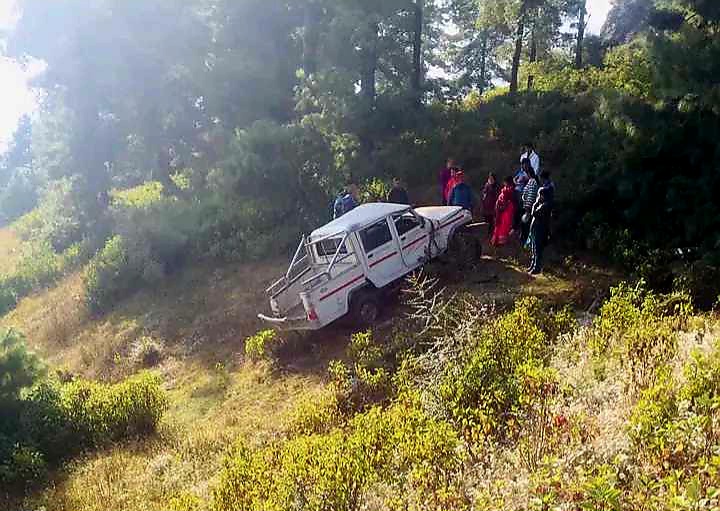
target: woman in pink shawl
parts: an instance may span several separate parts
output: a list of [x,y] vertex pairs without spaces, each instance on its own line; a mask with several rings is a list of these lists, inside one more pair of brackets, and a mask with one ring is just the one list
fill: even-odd
[[500,192],[495,208],[495,226],[491,242],[493,245],[498,246],[504,245],[508,242],[513,225],[513,220],[516,206],[514,195],[514,186],[513,179],[509,177],[504,180],[503,187]]

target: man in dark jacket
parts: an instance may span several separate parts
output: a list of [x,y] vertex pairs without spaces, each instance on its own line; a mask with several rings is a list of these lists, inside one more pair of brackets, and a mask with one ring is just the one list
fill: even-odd
[[532,218],[530,228],[530,238],[532,254],[532,260],[529,274],[536,275],[542,273],[542,262],[544,250],[547,244],[549,232],[551,209],[551,204],[548,202],[549,188],[541,188],[538,193],[538,196],[531,213]]
[[359,187],[354,183],[349,183],[345,191],[336,198],[333,207],[333,219],[336,219],[342,216],[358,206],[360,203]]
[[396,176],[393,180],[393,187],[388,196],[387,201],[389,203],[406,205],[404,204],[410,204],[408,194],[406,190],[402,185],[401,180]]
[[460,206],[473,213],[474,207],[474,196],[472,191],[468,184],[465,181],[464,171],[457,171],[455,177],[457,183],[453,188],[449,195],[448,201],[448,205],[453,206]]

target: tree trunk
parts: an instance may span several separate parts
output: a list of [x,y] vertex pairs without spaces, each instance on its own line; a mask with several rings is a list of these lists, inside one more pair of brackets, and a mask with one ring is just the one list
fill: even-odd
[[[534,23],[531,33],[530,51],[529,60],[531,64],[536,62],[537,58],[537,43]],[[534,76],[531,70],[528,76],[527,87],[528,91],[532,90],[534,81]]]
[[579,14],[577,39],[576,43],[575,66],[576,69],[582,69],[583,65],[583,45],[585,32],[587,24],[586,15],[587,15],[586,4],[586,0],[582,0]]
[[481,58],[480,69],[480,78],[479,91],[481,95],[487,87],[487,62],[488,40],[488,32],[486,29],[482,34]]
[[377,54],[378,34],[378,23],[374,21],[369,24],[368,38],[362,56],[361,87],[361,91],[363,96],[367,103],[367,108],[371,110],[374,105],[376,96],[376,76],[378,56]]
[[305,6],[304,19],[304,31],[302,43],[303,45],[303,68],[306,75],[314,74],[317,70],[317,56],[319,41],[318,28],[321,14],[320,6],[314,1],[308,1]]
[[517,93],[518,89],[518,80],[524,32],[524,23],[525,11],[524,4],[519,16],[515,40],[515,47],[512,62],[510,85],[510,93],[513,94]]
[[423,16],[423,4],[424,0],[415,0],[414,8],[415,10],[415,20],[413,46],[413,59],[412,92],[419,106],[422,94],[422,80],[423,76],[422,61],[422,52],[423,30],[424,21]]

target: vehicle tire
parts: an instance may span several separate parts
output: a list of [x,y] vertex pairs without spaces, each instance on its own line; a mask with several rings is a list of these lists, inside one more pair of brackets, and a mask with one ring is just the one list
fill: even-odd
[[353,323],[362,327],[369,327],[376,323],[379,318],[381,313],[379,297],[377,292],[369,291],[361,291],[353,297],[351,301],[350,312]]
[[454,233],[448,243],[448,248],[446,256],[447,261],[452,264],[461,269],[467,268],[473,265],[481,255],[481,248],[476,237],[469,233],[459,231]]

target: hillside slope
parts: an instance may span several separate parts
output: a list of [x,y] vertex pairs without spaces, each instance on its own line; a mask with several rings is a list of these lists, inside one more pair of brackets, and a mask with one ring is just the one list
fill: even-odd
[[[50,488],[30,498],[33,504],[43,503],[48,509],[109,509],[164,509],[168,499],[180,491],[191,491],[207,497],[214,475],[218,473],[224,453],[239,436],[257,444],[280,433],[296,402],[309,399],[326,385],[326,368],[331,359],[343,358],[350,332],[341,327],[301,336],[277,365],[255,364],[244,360],[243,341],[262,327],[255,315],[267,306],[263,290],[287,262],[277,259],[272,262],[220,267],[198,266],[172,276],[155,289],[142,290],[101,318],[90,317],[84,304],[82,277],[78,271],[65,277],[55,286],[22,299],[15,309],[0,320],[0,326],[15,328],[25,333],[32,348],[62,377],[73,375],[105,381],[117,381],[144,368],[142,356],[148,345],[159,352],[156,370],[161,373],[172,402],[161,435],[148,441],[119,446],[82,458],[55,475]],[[475,272],[464,276],[453,275],[446,283],[452,289],[470,291],[484,300],[510,304],[517,295],[530,294],[545,296],[550,302],[565,303],[571,300],[593,300],[593,277],[606,289],[613,276],[595,269],[582,280],[570,272],[531,280],[506,253],[503,258],[485,257]],[[4,249],[21,245],[8,229],[0,231],[9,242]],[[388,323],[404,313],[396,305],[386,316]]]

